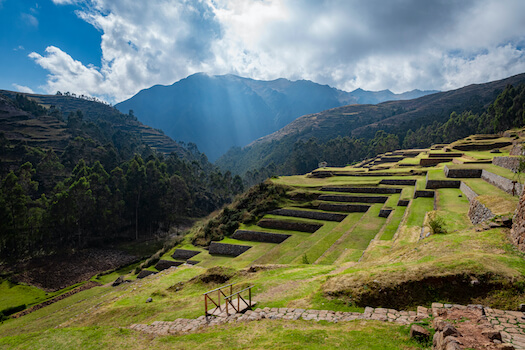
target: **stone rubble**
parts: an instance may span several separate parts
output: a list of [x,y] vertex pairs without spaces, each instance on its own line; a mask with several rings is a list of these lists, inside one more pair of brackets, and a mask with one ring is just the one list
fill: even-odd
[[[458,305],[433,303],[431,309],[419,306],[416,311],[398,311],[394,309],[366,307],[363,313],[322,310],[287,308],[258,308],[254,310],[248,310],[243,314],[236,314],[228,316],[224,313],[216,317],[207,317],[203,316],[193,319],[180,318],[173,321],[156,321],[149,325],[145,324],[133,324],[129,328],[133,330],[156,335],[179,335],[196,332],[207,327],[230,323],[258,321],[262,319],[277,320],[296,320],[338,322],[343,322],[357,320],[374,320],[388,322],[394,322],[401,325],[407,325],[433,317],[438,320],[448,310],[480,309],[486,319],[486,327],[492,327],[485,330],[487,339],[497,345],[497,349],[525,349],[525,312],[499,310],[477,305]],[[448,329],[446,324],[438,325],[437,328],[445,332],[445,337],[454,335],[454,329]]]

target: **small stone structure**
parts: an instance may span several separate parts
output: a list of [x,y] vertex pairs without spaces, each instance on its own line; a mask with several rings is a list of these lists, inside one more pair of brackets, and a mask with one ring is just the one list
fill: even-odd
[[353,204],[346,204],[326,203],[320,203],[318,208],[321,210],[329,211],[348,212],[367,212],[370,207],[369,205]]
[[187,250],[183,249],[175,249],[174,253],[172,254],[172,258],[176,259],[177,260],[185,260],[190,259],[200,253],[200,251]]
[[242,230],[236,230],[232,236],[232,238],[239,240],[252,241],[256,242],[277,243],[281,243],[292,235],[285,234],[273,233],[256,231]]
[[297,210],[289,209],[278,209],[270,212],[267,214],[295,217],[313,219],[317,220],[332,221],[340,222],[348,216],[344,214],[329,213],[316,211]]
[[224,255],[236,257],[242,254],[251,248],[251,246],[239,245],[230,244],[214,242],[211,242],[209,246],[209,253],[212,255]]
[[256,224],[261,227],[282,230],[287,230],[298,231],[302,232],[313,233],[323,226],[322,224],[314,223],[299,222],[282,220],[270,219],[262,219]]
[[382,179],[379,184],[385,185],[404,186],[415,186],[416,182],[416,180],[414,179]]
[[173,267],[179,266],[183,264],[183,262],[179,261],[160,260],[159,261],[155,266],[155,268],[159,271],[160,271]]
[[356,196],[334,195],[322,195],[317,198],[320,200],[326,201],[345,202],[368,203],[385,203],[389,198],[385,196]]
[[399,188],[376,187],[323,187],[320,191],[338,192],[355,193],[362,193],[383,194],[390,194],[401,193],[403,189]]

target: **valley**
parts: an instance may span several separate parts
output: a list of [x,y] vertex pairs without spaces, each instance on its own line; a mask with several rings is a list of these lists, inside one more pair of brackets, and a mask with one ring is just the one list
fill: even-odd
[[[525,132],[519,128],[498,136],[474,135],[450,144],[435,145],[431,148],[400,150],[379,155],[352,166],[320,168],[304,175],[274,177],[251,189],[215,215],[196,224],[178,246],[159,253],[129,273],[130,268],[95,276],[90,280],[103,285],[83,291],[19,318],[9,320],[0,326],[0,344],[23,346],[55,343],[70,347],[74,343],[87,347],[93,337],[112,347],[134,343],[134,347],[219,347],[227,339],[232,348],[246,346],[249,341],[252,348],[262,348],[269,345],[295,349],[294,339],[311,339],[311,347],[335,348],[342,342],[359,344],[363,348],[424,348],[428,346],[409,339],[407,326],[414,322],[425,325],[424,306],[429,314],[441,312],[443,304],[480,304],[493,309],[515,310],[525,297],[522,287],[525,268],[524,253],[514,246],[509,231],[516,208],[523,189],[523,179],[510,169],[517,164]],[[203,314],[202,293],[228,283],[235,283],[239,289],[252,285],[257,311],[222,321],[220,317],[208,327],[199,324]],[[504,341],[520,349],[524,335],[521,328],[493,322],[492,327],[501,332]],[[110,284],[119,276],[128,281],[115,287]],[[175,326],[187,318],[193,326]],[[5,296],[11,292],[4,286]]]

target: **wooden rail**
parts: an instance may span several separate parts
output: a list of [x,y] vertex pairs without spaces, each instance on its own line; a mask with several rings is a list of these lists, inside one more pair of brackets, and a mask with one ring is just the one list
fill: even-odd
[[[234,283],[214,289],[203,294],[204,296],[205,316],[218,316],[222,314],[229,315],[242,312],[248,309],[251,309],[255,302],[252,302],[252,295],[251,290],[254,286],[253,285],[233,293],[233,289]],[[247,291],[248,293],[247,300],[240,294]],[[216,307],[209,309],[208,307],[210,302]],[[229,295],[226,295],[224,291],[228,289],[229,287]],[[214,301],[215,291],[217,294],[217,299]],[[222,300],[225,300],[223,305],[221,301],[221,294],[222,296]]]

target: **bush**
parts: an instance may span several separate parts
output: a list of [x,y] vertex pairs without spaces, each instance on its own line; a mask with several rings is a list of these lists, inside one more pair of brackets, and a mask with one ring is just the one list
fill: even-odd
[[302,257],[302,263],[305,264],[310,264],[308,257],[306,253],[304,253]]
[[438,216],[436,216],[429,221],[429,224],[432,234],[443,234],[447,233],[447,232],[444,219]]

